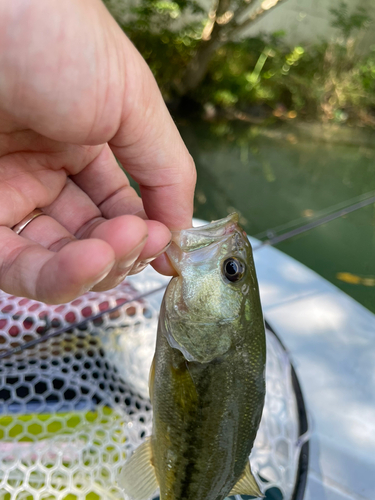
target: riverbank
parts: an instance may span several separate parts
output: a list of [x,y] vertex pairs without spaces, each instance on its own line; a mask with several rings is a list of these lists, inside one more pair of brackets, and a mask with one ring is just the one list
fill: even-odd
[[364,127],[343,125],[326,123],[310,122],[293,122],[295,121],[282,124],[276,127],[259,127],[259,134],[268,137],[278,139],[285,139],[292,142],[294,137],[298,140],[312,140],[315,142],[321,142],[340,145],[375,148],[375,129]]
[[225,110],[219,110],[213,107],[206,107],[202,117],[203,120],[211,123],[220,123],[224,121],[235,123],[235,122],[244,123],[254,128],[255,133],[261,135],[271,138],[291,141],[296,140],[312,140],[316,142],[321,142],[342,145],[365,147],[371,147],[375,148],[375,126],[369,125],[362,123],[354,124],[350,124],[315,121],[306,121],[298,119],[295,114],[280,110],[279,114],[275,115],[269,110],[261,106],[255,108],[249,113],[244,112],[233,109]]

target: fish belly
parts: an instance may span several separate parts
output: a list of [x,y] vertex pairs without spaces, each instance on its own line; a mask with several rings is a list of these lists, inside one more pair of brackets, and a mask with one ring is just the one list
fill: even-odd
[[160,487],[160,500],[222,500],[228,495],[243,473],[249,457],[260,421],[265,396],[264,377],[264,359],[251,359],[252,345],[245,346],[241,349],[233,349],[221,358],[205,364],[194,362],[187,362],[179,350],[170,347],[164,335],[159,332],[155,357],[155,376],[153,390],[153,427],[152,446],[155,470]]

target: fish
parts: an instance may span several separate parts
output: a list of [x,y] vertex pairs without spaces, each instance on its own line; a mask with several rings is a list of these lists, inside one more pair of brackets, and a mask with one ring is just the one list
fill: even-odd
[[251,246],[245,233],[238,223],[238,214],[233,214],[225,218],[206,225],[173,233],[172,243],[167,254],[178,275],[171,280],[166,290],[160,312],[155,353],[150,373],[149,388],[153,411],[152,435],[142,443],[125,463],[118,482],[128,496],[134,500],[146,500],[152,498],[159,488],[161,500],[221,500],[230,495],[241,494],[259,497],[263,495],[251,470],[249,458],[261,419],[265,396],[265,374],[266,352],[265,329]]

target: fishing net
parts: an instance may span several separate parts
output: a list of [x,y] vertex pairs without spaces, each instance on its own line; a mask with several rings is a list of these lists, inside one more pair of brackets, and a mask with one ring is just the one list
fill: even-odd
[[[148,397],[147,379],[155,343],[158,315],[164,288],[168,281],[150,268],[113,290],[102,293],[88,293],[67,305],[47,306],[41,303],[0,293],[0,500],[94,500],[127,499],[117,483],[118,473],[127,457],[151,432],[152,410]],[[273,333],[267,330],[267,395],[263,417],[251,458],[252,467],[268,498],[291,499],[295,486],[302,443],[296,398],[291,379],[291,367],[287,354]]]

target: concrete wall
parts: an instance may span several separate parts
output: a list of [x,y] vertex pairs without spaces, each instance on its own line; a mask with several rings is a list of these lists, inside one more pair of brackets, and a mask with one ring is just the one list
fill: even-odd
[[[333,19],[329,9],[339,6],[340,0],[288,0],[273,10],[272,10],[257,22],[246,34],[256,34],[260,32],[266,32],[270,33],[281,30],[285,30],[287,34],[287,40],[293,43],[305,42],[315,43],[322,39],[328,39],[338,33],[329,25]],[[375,21],[375,0],[346,0],[350,10],[354,10],[358,5],[366,9]],[[362,42],[362,47],[367,47],[372,44],[375,44],[375,23],[367,31]]]

